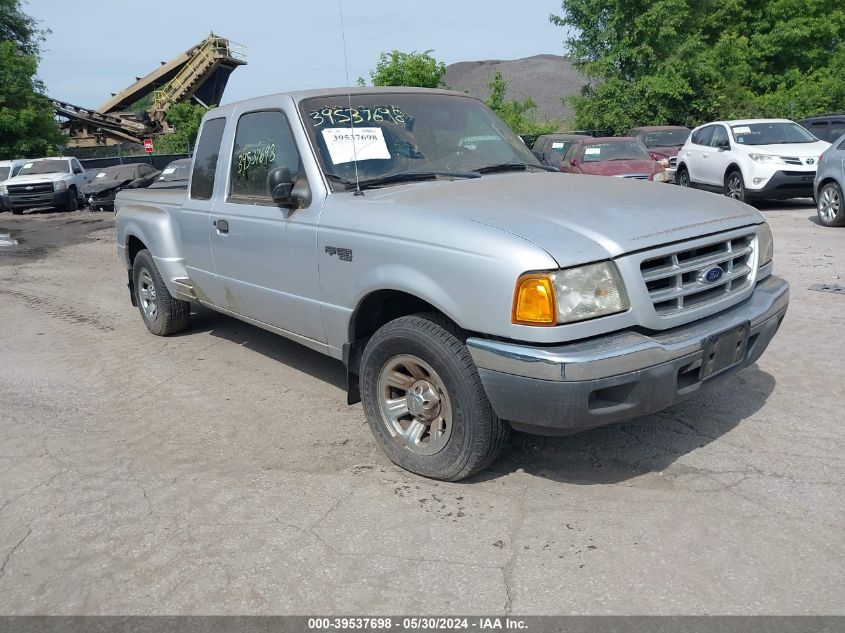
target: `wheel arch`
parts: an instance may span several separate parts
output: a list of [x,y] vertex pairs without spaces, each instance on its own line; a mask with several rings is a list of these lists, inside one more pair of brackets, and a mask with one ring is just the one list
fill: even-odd
[[342,359],[347,369],[347,400],[350,405],[361,401],[358,383],[361,356],[368,340],[380,327],[397,318],[423,312],[435,312],[455,322],[445,311],[428,301],[412,293],[392,288],[381,288],[370,292],[361,298],[351,315],[348,326],[347,343],[343,345]]

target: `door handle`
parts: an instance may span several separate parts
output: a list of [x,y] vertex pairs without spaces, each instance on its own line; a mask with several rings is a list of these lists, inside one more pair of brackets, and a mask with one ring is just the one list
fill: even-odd
[[217,219],[219,220],[214,220],[213,224],[216,228],[219,233],[228,233],[229,229],[228,221],[224,219]]

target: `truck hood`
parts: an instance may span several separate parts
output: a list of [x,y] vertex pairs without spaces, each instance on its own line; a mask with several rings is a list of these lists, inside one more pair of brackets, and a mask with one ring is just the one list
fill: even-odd
[[[408,207],[426,213],[448,214],[497,228],[530,241],[546,251],[563,267],[616,257],[622,254],[762,222],[765,217],[752,207],[719,195],[665,184],[603,177],[542,172],[521,172],[509,174],[490,175],[475,179],[428,182],[369,191],[365,194],[370,202]],[[396,209],[395,217],[402,217],[401,209]],[[437,229],[434,219],[430,229]]]
[[4,182],[5,185],[14,184],[40,183],[49,182],[53,182],[60,179],[68,174],[60,173],[49,173],[45,174],[36,174],[18,175]]

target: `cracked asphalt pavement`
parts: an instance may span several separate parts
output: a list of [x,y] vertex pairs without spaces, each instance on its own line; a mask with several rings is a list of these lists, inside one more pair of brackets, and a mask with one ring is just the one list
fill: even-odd
[[127,296],[125,275],[116,258],[111,215],[93,213],[0,215],[0,228],[21,243],[0,249],[0,614],[845,614],[845,442],[842,365],[845,358],[845,296],[809,291],[811,284],[845,282],[845,230],[818,226],[813,207],[804,201],[764,205],[776,239],[776,271],[792,284],[792,302],[784,326],[761,361],[699,397],[660,414],[566,438],[541,438],[516,434],[507,453],[487,472],[458,485],[425,480],[396,468],[381,453],[367,428],[360,405],[346,407],[341,364],[257,328],[203,310],[187,333],[166,340],[148,334]]

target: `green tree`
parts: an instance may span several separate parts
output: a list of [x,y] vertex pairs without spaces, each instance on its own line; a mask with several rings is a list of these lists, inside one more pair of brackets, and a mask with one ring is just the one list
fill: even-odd
[[675,123],[696,124],[709,120],[745,116],[789,116],[797,118],[823,111],[845,109],[845,75],[841,71],[845,53],[845,6],[838,0],[627,0],[562,0],[562,15],[550,15],[551,22],[570,30],[565,45],[589,80],[581,95],[573,98],[576,127],[609,129],[621,134],[635,125]]
[[52,107],[44,92],[44,84],[36,77],[40,45],[46,33],[39,29],[35,20],[22,12],[20,0],[0,0],[0,76],[0,159],[52,154],[65,138],[55,120]]
[[[382,51],[376,67],[370,74],[373,86],[409,86],[414,87],[437,88],[443,86],[442,80],[446,70],[446,66],[444,62],[436,60],[431,54],[434,50],[428,50],[421,53],[416,52],[406,53],[396,50],[387,53]],[[359,86],[364,84],[363,78],[358,80]]]
[[165,154],[188,153],[193,149],[198,133],[202,118],[207,111],[205,107],[197,104],[182,102],[173,105],[169,110],[166,117],[168,122],[174,129],[173,133],[158,137],[155,142],[156,152]]
[[556,131],[560,126],[560,122],[554,121],[539,121],[532,115],[532,111],[536,109],[536,104],[530,97],[523,100],[509,100],[505,99],[507,92],[507,82],[498,70],[493,76],[488,84],[490,93],[485,102],[514,132],[525,137],[534,137]]

